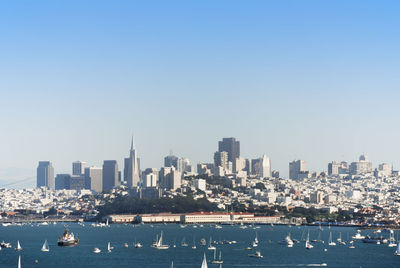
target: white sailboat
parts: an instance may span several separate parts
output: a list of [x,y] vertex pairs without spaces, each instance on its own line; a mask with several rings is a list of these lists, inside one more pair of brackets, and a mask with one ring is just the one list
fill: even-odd
[[332,232],[330,232],[329,241],[328,245],[331,246],[336,246],[336,244],[337,243],[333,242],[332,237]]
[[169,247],[169,245],[164,245],[163,242],[163,232],[161,231],[160,237],[157,242],[153,245],[154,248],[162,250],[170,248]]
[[293,247],[294,242],[293,241],[290,236],[290,233],[288,233],[288,234],[280,243],[287,246],[288,247]]
[[102,251],[98,248],[96,247],[92,250],[94,251],[92,252],[97,254],[101,252]]
[[400,256],[400,242],[398,242],[396,250],[394,253],[395,256]]
[[222,264],[223,262],[222,258],[222,254],[220,250],[219,257],[217,260],[216,255],[216,250],[214,250],[214,259],[210,262],[213,264]]
[[390,235],[388,247],[395,247],[397,245],[396,242],[395,237],[394,239],[394,234],[393,230],[390,230]]
[[197,248],[195,243],[195,239],[193,236],[193,242],[192,249],[196,249]]
[[111,252],[112,248],[111,247],[110,242],[108,242],[107,249],[108,252]]
[[215,250],[216,248],[216,247],[212,245],[212,241],[211,236],[209,242],[208,250]]
[[205,252],[204,255],[202,263],[201,268],[208,268],[206,257]]
[[342,236],[340,231],[339,233],[339,238],[337,239],[338,243],[342,245],[346,245],[346,243],[342,240]]
[[17,243],[17,247],[14,249],[17,251],[21,251],[22,249],[22,248],[18,239]]
[[184,236],[181,243],[182,248],[183,247],[187,247],[188,245],[186,242],[186,240]]
[[21,268],[21,257],[19,254],[18,263],[18,268]]
[[253,247],[257,247],[258,245],[258,240],[257,233],[256,231],[256,235],[254,240],[252,244]]
[[49,248],[47,240],[46,239],[41,249],[41,251],[45,252],[49,252]]
[[307,237],[305,244],[305,248],[308,249],[312,249],[313,247],[313,246],[309,241],[309,231]]

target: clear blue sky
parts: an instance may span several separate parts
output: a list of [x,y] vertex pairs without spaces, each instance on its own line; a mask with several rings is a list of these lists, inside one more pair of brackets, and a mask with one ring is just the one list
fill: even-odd
[[[128,155],[131,132],[135,133],[138,152],[142,160],[142,167],[159,167],[171,148],[176,155],[189,157],[193,163],[211,161],[219,139],[229,136],[237,137],[241,142],[242,156],[255,158],[265,153],[271,157],[273,168],[286,175],[289,161],[298,158],[306,160],[311,170],[326,170],[328,162],[334,160],[354,161],[364,151],[375,164],[388,162],[400,169],[399,152],[400,20],[399,1],[137,1],[12,1],[0,2],[0,170],[23,169],[35,171],[38,160],[53,160],[56,173],[70,171],[72,160],[82,160],[91,165],[101,165],[103,159],[117,159],[122,169],[123,157]],[[6,177],[19,177],[18,172],[10,171]]]

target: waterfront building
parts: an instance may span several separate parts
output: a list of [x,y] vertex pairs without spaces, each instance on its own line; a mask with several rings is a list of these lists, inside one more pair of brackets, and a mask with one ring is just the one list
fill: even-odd
[[80,175],[84,174],[85,164],[87,163],[80,161],[76,161],[72,163],[72,175]]
[[42,187],[44,186],[50,189],[54,190],[55,186],[54,177],[54,169],[52,165],[52,162],[48,161],[40,161],[38,166],[37,169],[37,187]]
[[110,190],[114,187],[118,185],[118,164],[116,160],[104,160],[103,165],[102,173],[102,177],[103,183],[102,181],[103,190]]

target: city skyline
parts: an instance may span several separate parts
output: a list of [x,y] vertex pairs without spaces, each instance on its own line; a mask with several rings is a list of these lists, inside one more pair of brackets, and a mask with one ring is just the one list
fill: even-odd
[[[138,165],[139,160],[142,160],[140,156],[138,157],[136,150],[136,145],[132,135],[128,158],[124,157],[121,159],[104,159],[99,162],[76,160],[69,163],[69,168],[65,169],[57,168],[51,159],[43,160],[39,160],[35,163],[40,165],[50,163],[55,178],[56,174],[63,175],[76,175],[76,169],[79,169],[82,175],[83,175],[86,168],[101,168],[104,162],[115,161],[116,164],[120,173],[121,179],[129,183],[130,179],[126,179],[131,176],[129,173],[129,166],[132,160],[134,164],[133,167]],[[364,153],[360,154],[355,159],[331,159],[320,169],[309,168],[309,162],[307,159],[294,158],[286,163],[286,167],[282,169],[275,168],[271,161],[274,163],[274,159],[267,153],[264,153],[260,155],[245,156],[237,155],[243,158],[241,159],[249,159],[258,160],[267,157],[268,159],[268,164],[269,174],[274,170],[278,171],[281,176],[279,177],[286,179],[292,179],[290,176],[290,163],[297,161],[302,161],[306,163],[307,168],[301,169],[302,171],[317,172],[329,171],[331,163],[337,163],[338,165],[343,161],[350,163],[355,161],[360,157],[366,157]],[[166,163],[166,159],[171,156],[189,160],[193,166],[205,163],[215,163],[215,153],[209,152],[210,158],[201,162],[194,162],[189,158],[185,157],[185,155],[177,155],[171,149],[168,155],[160,156],[163,160],[156,166],[146,166],[141,169],[134,168],[133,174],[141,175],[137,172],[147,169],[167,167]],[[227,141],[231,142],[231,140],[238,143],[238,151],[241,152],[240,143],[241,141],[235,137],[223,138],[221,137],[222,141],[215,140],[217,152],[222,151],[220,142]],[[378,162],[371,161],[373,164],[372,168],[378,168],[379,165],[384,164],[390,164],[392,168],[395,171],[397,167],[392,165],[393,162],[388,161]],[[33,184],[37,184],[37,175],[26,181],[26,178],[22,178],[21,182],[29,182],[33,188]],[[19,185],[18,180],[16,181],[10,181],[6,184],[13,188],[14,184]],[[38,172],[35,165],[34,169],[36,174]],[[197,168],[193,169],[197,174]],[[20,189],[24,187],[16,187]],[[228,155],[226,160],[228,162]],[[134,180],[138,181],[138,178]]]
[[326,170],[326,163],[343,160],[352,161],[365,152],[373,163],[389,163],[399,168],[397,137],[400,130],[396,123],[400,115],[397,102],[400,97],[398,73],[400,67],[398,2],[393,1],[361,3],[353,1],[317,2],[285,2],[253,1],[245,5],[237,1],[185,3],[170,0],[168,5],[158,1],[135,2],[119,1],[111,3],[70,1],[56,4],[49,1],[38,1],[33,4],[2,3],[0,25],[4,37],[0,45],[2,53],[0,89],[2,96],[0,100],[0,122],[4,130],[0,132],[0,185],[35,176],[37,161],[52,160],[57,173],[69,172],[71,162],[81,159],[89,165],[101,165],[104,159],[117,159],[120,164],[127,157],[126,146],[130,133],[136,134],[142,167],[158,167],[171,149],[179,156],[187,157],[194,163],[211,161],[210,152],[218,151],[214,141],[220,137],[237,137],[242,143],[241,155],[248,157],[269,155],[273,168],[288,176],[288,163],[294,159],[305,159],[310,170]]

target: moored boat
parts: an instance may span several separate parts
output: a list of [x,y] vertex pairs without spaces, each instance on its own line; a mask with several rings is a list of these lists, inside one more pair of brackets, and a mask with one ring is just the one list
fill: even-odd
[[378,236],[373,237],[368,235],[363,239],[362,240],[363,243],[367,243],[378,244],[387,243],[387,239],[381,236],[378,237]]
[[263,258],[263,257],[260,252],[261,251],[257,251],[253,254],[248,254],[249,257],[259,258]]

